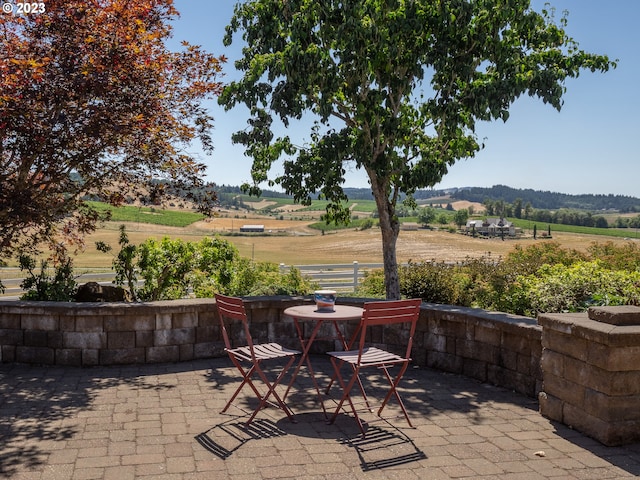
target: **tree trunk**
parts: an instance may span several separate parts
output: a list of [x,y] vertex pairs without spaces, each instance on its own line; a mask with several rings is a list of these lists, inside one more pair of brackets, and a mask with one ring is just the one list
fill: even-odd
[[384,280],[386,296],[387,300],[396,300],[400,299],[400,288],[396,250],[396,246],[400,224],[395,211],[395,205],[390,202],[386,186],[377,182],[375,176],[371,179],[372,191],[379,213],[379,221],[382,238],[383,261],[384,267]]
[[398,271],[398,266],[396,252],[396,243],[399,231],[399,223],[395,217],[391,217],[387,214],[384,222],[382,214],[380,217],[380,226],[382,237],[384,272],[384,280],[387,300],[396,300],[400,299],[400,287]]

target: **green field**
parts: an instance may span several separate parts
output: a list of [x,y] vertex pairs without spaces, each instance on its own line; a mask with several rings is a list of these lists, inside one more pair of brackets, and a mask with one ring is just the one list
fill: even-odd
[[[369,213],[375,212],[377,208],[374,200],[349,200],[346,205],[347,207],[360,212]],[[292,198],[270,197],[266,197],[264,196],[259,198],[262,200],[269,201],[270,205],[262,208],[261,211],[272,211],[288,205],[296,205]],[[329,202],[325,200],[312,200],[310,205],[296,210],[297,212],[314,211],[324,211]],[[242,202],[247,203],[251,203],[257,201],[256,197],[252,197],[248,195],[240,195],[239,197]]]
[[[185,227],[204,218],[202,214],[185,211],[172,210],[150,207],[138,207],[132,206],[112,207],[107,204],[99,202],[87,202],[100,211],[111,210],[111,222],[126,222],[143,223],[176,227]],[[639,235],[636,230],[632,229],[598,228],[556,224],[551,224],[551,233],[556,232],[596,235],[623,238],[635,238]],[[510,218],[514,225],[530,232],[535,224],[540,235],[547,231],[549,224],[544,222],[536,222],[524,219]],[[377,209],[374,200],[358,200],[347,202],[350,207],[355,205],[354,211],[372,213]],[[310,226],[319,230],[336,230],[344,228],[359,228],[364,219],[355,219],[347,226],[326,225],[323,221]],[[263,199],[276,203],[262,210],[271,210],[283,206],[294,204],[293,199],[269,197]],[[314,200],[310,206],[296,212],[313,211],[324,211],[328,202],[321,200]],[[401,222],[417,222],[418,218],[412,217],[401,218]],[[255,197],[243,196],[243,201],[255,200]],[[437,224],[436,220],[432,224]]]
[[637,232],[633,229],[599,228],[591,227],[587,227],[539,222],[532,221],[524,219],[507,219],[510,221],[516,226],[528,231],[532,230],[534,225],[537,225],[537,231],[540,236],[543,232],[547,232],[549,225],[551,226],[551,234],[557,232],[606,236],[624,238],[635,238]]
[[178,227],[185,227],[204,218],[204,215],[198,213],[149,207],[141,207],[129,206],[113,207],[107,204],[99,202],[86,202],[99,211],[111,211],[111,221],[116,222],[126,222],[145,223],[159,225]]

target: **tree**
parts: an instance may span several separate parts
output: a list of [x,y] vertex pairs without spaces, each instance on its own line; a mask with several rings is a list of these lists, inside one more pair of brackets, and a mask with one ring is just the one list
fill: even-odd
[[525,217],[524,218],[528,219],[531,217],[533,210],[533,208],[530,202],[527,202],[524,209],[525,213]]
[[[170,20],[178,15],[171,0],[46,0],[46,12],[27,15],[0,15],[0,226],[0,258],[37,245],[39,241],[81,240],[83,234],[94,229],[100,215],[83,200],[88,194],[117,206],[129,196],[155,204],[170,188],[181,189],[202,186],[201,178],[204,166],[186,155],[185,148],[198,138],[207,152],[213,148],[209,133],[213,121],[203,104],[203,100],[215,98],[223,88],[219,78],[224,57],[216,57],[184,42],[181,52],[169,52],[164,43],[171,34]],[[199,189],[203,198],[213,199],[211,190]]]
[[494,215],[494,211],[495,205],[494,201],[488,198],[487,198],[483,201],[483,205],[485,208],[485,214],[489,216],[493,216]]
[[514,201],[513,206],[513,212],[515,217],[519,219],[522,218],[522,199],[518,198]]
[[433,207],[429,206],[421,209],[419,213],[418,218],[419,223],[426,227],[435,220],[436,216],[436,212]]
[[469,213],[467,209],[461,209],[457,211],[456,211],[453,218],[455,224],[459,227],[465,226],[469,217]]
[[[410,202],[416,189],[435,186],[458,159],[472,157],[481,147],[475,133],[476,120],[508,119],[510,105],[525,92],[560,110],[566,77],[576,77],[582,69],[605,71],[615,65],[605,56],[586,53],[564,32],[565,17],[557,25],[552,11],[532,12],[528,0],[404,0],[387,1],[377,0],[250,0],[237,4],[224,40],[228,46],[239,31],[246,43],[242,57],[235,65],[244,75],[227,86],[218,101],[228,109],[243,103],[251,111],[247,129],[234,135],[233,140],[246,146],[246,155],[253,157],[252,183],[244,186],[251,193],[260,194],[260,183],[279,184],[298,201],[308,205],[314,192],[329,200],[326,216],[327,221],[346,221],[349,217],[344,189],[345,173],[352,167],[366,171],[379,214],[387,299],[400,298],[396,250],[400,226],[395,209],[405,193]],[[315,119],[309,139],[300,145],[288,136],[275,136],[274,117],[286,126],[302,117]],[[273,163],[283,160],[281,175],[268,177]]]

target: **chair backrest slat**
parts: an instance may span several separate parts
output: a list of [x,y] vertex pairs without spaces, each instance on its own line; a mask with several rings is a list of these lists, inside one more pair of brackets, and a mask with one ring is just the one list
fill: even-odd
[[419,299],[407,299],[409,300],[382,301],[368,302],[364,304],[361,334],[359,345],[361,355],[367,339],[367,329],[372,326],[387,326],[397,324],[409,324],[409,334],[406,349],[405,358],[410,358],[413,340],[422,301]]
[[226,348],[230,350],[233,346],[229,337],[224,319],[232,320],[237,322],[241,322],[243,326],[247,344],[250,348],[252,357],[255,357],[253,346],[253,341],[250,333],[247,316],[243,301],[239,298],[216,294],[215,297],[220,319],[221,328]]

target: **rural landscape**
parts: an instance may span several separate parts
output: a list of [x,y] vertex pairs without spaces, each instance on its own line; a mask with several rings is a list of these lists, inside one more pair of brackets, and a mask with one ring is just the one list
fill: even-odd
[[[325,202],[316,201],[310,206],[296,205],[289,196],[270,196],[268,192],[259,198],[238,194],[231,197],[220,205],[211,217],[205,217],[189,207],[189,203],[175,199],[170,206],[127,206],[113,209],[104,204],[102,208],[111,210],[111,220],[101,224],[97,231],[87,237],[84,248],[74,257],[74,265],[88,271],[94,268],[109,268],[113,257],[96,250],[96,242],[102,241],[114,246],[118,243],[119,227],[125,225],[132,244],[142,243],[148,238],[181,238],[187,241],[196,241],[208,236],[221,235],[237,247],[241,255],[256,261],[265,261],[288,265],[299,265],[359,262],[364,263],[381,263],[380,234],[375,222],[375,203],[371,200],[352,200],[350,206],[352,221],[347,225],[331,225],[323,221]],[[399,260],[404,263],[434,261],[456,262],[471,257],[489,255],[500,257],[511,251],[515,245],[527,246],[537,241],[554,241],[566,248],[584,251],[595,242],[613,242],[617,244],[638,241],[638,228],[605,228],[570,226],[525,219],[510,218],[522,229],[516,237],[477,237],[461,234],[463,229],[455,225],[452,214],[461,210],[473,211],[472,217],[481,220],[487,217],[483,203],[457,199],[449,195],[439,194],[427,200],[420,200],[412,216],[402,217],[403,228],[397,244]],[[421,224],[417,213],[423,208],[433,208],[443,219],[436,219],[427,225]],[[614,227],[619,218],[637,221],[638,213],[620,213],[615,211],[604,214]],[[265,228],[263,232],[241,232],[243,226],[259,224]],[[540,233],[536,240],[533,236],[534,224]],[[553,231],[550,239],[546,233],[548,229]],[[636,205],[640,211],[640,199]]]
[[[315,199],[306,206],[281,193],[268,191],[258,198],[242,193],[238,187],[220,187],[214,211],[204,216],[187,196],[169,198],[166,204],[150,206],[135,202],[115,208],[105,203],[87,199],[88,204],[109,217],[73,251],[53,265],[50,260],[55,251],[44,251],[39,257],[23,256],[0,270],[0,279],[6,287],[3,297],[39,300],[65,300],[79,298],[85,282],[115,283],[129,300],[175,299],[187,296],[209,297],[220,291],[239,295],[308,294],[315,288],[339,288],[341,296],[383,297],[383,256],[376,207],[365,189],[352,190],[348,206],[352,220],[346,223],[327,223],[325,213],[327,202]],[[622,196],[575,196],[546,192],[520,191],[497,185],[491,189],[480,189],[484,201],[473,201],[475,188],[417,192],[415,205],[399,207],[400,234],[396,246],[402,294],[430,302],[479,307],[534,317],[541,312],[582,311],[593,305],[637,304],[640,300],[640,240],[638,236],[640,200]],[[556,208],[548,209],[533,208],[531,201]],[[496,222],[506,227],[494,230]]]
[[[165,236],[196,240],[208,235],[222,235],[234,244],[243,256],[254,260],[297,265],[355,262],[381,263],[380,233],[377,228],[366,228],[375,224],[375,203],[371,200],[355,199],[350,202],[352,221],[349,225],[334,226],[323,221],[325,202],[315,200],[310,206],[296,205],[290,197],[284,195],[272,196],[267,192],[259,198],[241,194],[222,194],[223,201],[213,216],[204,219],[191,209],[176,207],[176,201],[173,208],[127,207],[113,211],[112,220],[103,224],[99,230],[88,238],[85,251],[77,257],[76,264],[84,267],[109,266],[110,259],[96,250],[94,243],[101,240],[116,245],[118,234],[118,226],[124,222],[133,243],[139,243],[148,237],[159,238]],[[571,226],[510,217],[522,229],[520,234],[506,239],[481,237],[460,234],[462,229],[454,223],[453,216],[456,211],[464,210],[473,212],[472,217],[480,220],[487,217],[483,202],[456,199],[469,195],[463,191],[455,196],[436,191],[431,198],[419,200],[416,208],[401,219],[405,227],[399,237],[397,248],[400,262],[440,261],[453,262],[466,258],[486,255],[503,256],[517,244],[525,246],[537,241],[556,241],[566,248],[584,251],[593,243],[610,241],[620,245],[630,241],[639,241],[636,223],[640,217],[640,199],[631,200],[631,212],[575,210],[591,216],[601,214],[613,228]],[[418,214],[423,208],[435,208],[437,217],[427,225],[421,224]],[[263,225],[263,233],[241,233],[243,225]],[[632,223],[626,228],[614,228],[620,218]],[[541,234],[537,239],[533,237],[534,224]],[[552,229],[552,239],[542,234]],[[438,215],[444,215],[445,220],[437,221]]]
[[[284,479],[311,480],[399,478],[469,479],[628,478],[640,476],[640,215],[634,124],[637,92],[636,4],[556,0],[558,7],[539,0],[56,0],[3,0],[0,18],[0,479]],[[563,1],[578,12],[575,30]],[[515,187],[562,188],[571,193]]]

